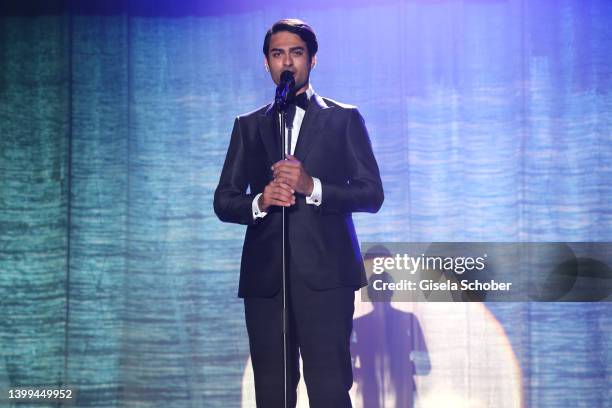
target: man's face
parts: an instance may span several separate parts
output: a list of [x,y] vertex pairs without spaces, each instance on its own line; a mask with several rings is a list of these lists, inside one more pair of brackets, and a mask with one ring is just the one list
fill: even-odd
[[306,43],[297,35],[286,31],[281,31],[271,35],[270,42],[266,63],[268,64],[272,80],[277,85],[279,85],[281,73],[286,70],[294,73],[296,93],[300,93],[306,90],[308,86],[309,75],[316,62],[316,56],[310,60]]

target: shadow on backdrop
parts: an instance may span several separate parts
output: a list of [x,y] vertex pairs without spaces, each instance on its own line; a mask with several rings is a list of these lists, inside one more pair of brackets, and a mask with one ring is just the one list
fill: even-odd
[[[384,273],[370,277],[367,296],[372,300],[373,310],[369,313],[354,320],[351,342],[351,353],[353,360],[353,368],[354,380],[361,395],[363,407],[371,408],[390,407],[413,408],[417,390],[414,375],[427,375],[431,369],[426,342],[418,319],[415,314],[398,310],[391,306],[392,291],[388,290],[374,292],[372,285],[373,279],[379,279],[385,282],[392,282],[391,274]],[[366,261],[377,256],[385,256],[386,248],[375,247],[364,256]]]

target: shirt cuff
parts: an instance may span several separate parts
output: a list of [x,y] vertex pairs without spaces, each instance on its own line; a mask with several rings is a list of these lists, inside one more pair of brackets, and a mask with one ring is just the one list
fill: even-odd
[[320,206],[322,202],[322,188],[320,180],[318,178],[312,177],[313,181],[313,190],[311,194],[311,195],[306,197],[306,203],[311,205]]
[[259,198],[262,194],[263,193],[258,193],[260,194],[257,194],[252,202],[252,213],[253,219],[262,218],[266,216],[268,212],[260,211],[258,203]]

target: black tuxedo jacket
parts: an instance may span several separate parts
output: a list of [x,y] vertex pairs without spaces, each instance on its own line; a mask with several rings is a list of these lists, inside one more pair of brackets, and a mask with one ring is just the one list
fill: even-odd
[[[287,209],[289,266],[292,275],[297,274],[311,289],[320,290],[344,286],[361,287],[367,284],[365,273],[351,214],[358,211],[377,212],[384,199],[383,190],[378,168],[363,119],[357,109],[314,94],[305,114],[294,153],[309,175],[320,179],[322,186],[322,204],[318,206],[306,204],[304,196],[296,196],[296,204]],[[240,297],[271,297],[281,288],[282,256],[282,211],[280,207],[271,207],[266,217],[254,220],[252,214],[252,201],[272,179],[271,165],[281,159],[281,142],[278,136],[278,116],[272,104],[236,118],[227,154],[214,199],[214,210],[222,221],[248,225],[242,253],[239,292]]]

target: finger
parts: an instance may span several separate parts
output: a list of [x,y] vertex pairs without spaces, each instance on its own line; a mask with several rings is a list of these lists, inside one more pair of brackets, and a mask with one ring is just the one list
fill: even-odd
[[292,205],[290,202],[275,199],[271,199],[269,202],[270,207],[271,206],[275,206],[288,207]]
[[283,180],[276,180],[272,182],[274,186],[287,192],[290,194],[294,194],[296,192],[295,191],[291,186],[291,185],[287,183]]
[[271,170],[275,170],[279,165],[283,165],[281,164],[288,162],[285,160],[280,160],[276,162],[271,166]]
[[273,198],[281,200],[288,201],[292,200],[293,194],[283,190],[278,190],[269,195],[272,199]]
[[292,179],[283,177],[279,177],[281,178],[276,179],[276,181],[283,184],[283,185],[287,186],[290,191],[291,189],[292,194],[295,193],[296,180],[295,182],[294,179]]
[[270,190],[269,195],[273,196],[277,196],[290,197],[294,194],[294,190],[288,186],[286,185],[282,187],[276,186],[275,186]]
[[297,180],[297,177],[294,177],[286,175],[280,175],[274,178],[275,182],[284,184],[290,187],[290,188],[294,188],[294,181]]
[[298,166],[279,166],[273,171],[276,172],[282,172],[297,173],[300,171],[300,167]]
[[289,171],[291,170],[278,170],[273,173],[273,179],[277,180],[282,178],[289,179],[298,179],[301,173],[299,170]]
[[296,168],[301,166],[301,164],[299,161],[291,160],[285,160],[280,162],[279,162],[274,165],[274,169],[279,169],[279,168],[283,169],[288,168]]
[[274,205],[291,205],[295,203],[295,198],[293,195],[283,192],[278,192],[273,194],[272,194],[268,197],[270,202],[275,203]]
[[272,189],[265,198],[269,198],[277,200],[284,202],[293,203],[295,202],[295,196],[291,189],[282,189],[278,188],[280,189]]
[[281,177],[294,179],[298,177],[300,173],[299,170],[295,169],[287,169],[279,170],[277,169],[273,174],[274,179],[275,178],[281,178]]
[[291,189],[291,186],[281,177],[279,178],[273,178],[264,189],[274,189],[278,187],[283,188],[287,188]]

